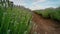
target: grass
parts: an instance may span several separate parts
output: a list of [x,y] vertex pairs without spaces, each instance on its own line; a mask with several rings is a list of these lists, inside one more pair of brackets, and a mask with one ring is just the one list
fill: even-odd
[[10,9],[12,8],[3,9],[5,8],[0,7],[0,34],[29,34],[32,24],[31,26],[32,23],[30,22],[32,17],[31,12],[28,10],[23,9],[15,7],[11,9],[13,10]]

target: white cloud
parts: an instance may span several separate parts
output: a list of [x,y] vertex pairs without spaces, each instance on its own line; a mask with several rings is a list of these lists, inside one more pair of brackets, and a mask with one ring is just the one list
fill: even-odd
[[36,2],[38,1],[43,2],[47,0],[34,0]]
[[32,10],[44,9],[45,8],[37,4],[40,2],[45,2],[47,0],[34,0],[34,2],[33,2],[31,7],[28,7]]
[[45,2],[47,0],[34,0],[34,2],[33,2],[31,7],[28,7],[32,10],[44,9],[44,7],[37,4],[40,2]]
[[36,4],[40,2],[45,2],[47,0],[31,0],[34,2],[32,2],[30,7],[24,5],[27,5],[27,3],[24,3],[24,0],[20,0],[20,5],[26,6],[25,7],[30,9],[33,10],[43,9],[45,8],[39,5]]
[[33,10],[45,9],[43,6],[37,5],[33,5],[35,6],[31,6],[30,9]]
[[31,4],[36,4],[40,2],[45,2],[47,0],[33,0],[35,1]]

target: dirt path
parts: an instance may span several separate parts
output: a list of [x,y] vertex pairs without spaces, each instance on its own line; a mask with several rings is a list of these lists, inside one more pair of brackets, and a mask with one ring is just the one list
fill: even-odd
[[32,34],[60,34],[60,25],[57,25],[57,22],[50,19],[45,19],[41,16],[37,14],[33,13],[33,17],[32,20],[34,23],[31,33]]

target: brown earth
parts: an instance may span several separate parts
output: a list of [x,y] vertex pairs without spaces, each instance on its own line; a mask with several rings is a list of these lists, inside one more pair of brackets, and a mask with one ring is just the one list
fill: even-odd
[[60,24],[57,24],[58,22],[51,19],[45,19],[41,16],[35,13],[32,14],[33,16],[32,20],[34,25],[33,26],[31,30],[31,34],[60,34]]

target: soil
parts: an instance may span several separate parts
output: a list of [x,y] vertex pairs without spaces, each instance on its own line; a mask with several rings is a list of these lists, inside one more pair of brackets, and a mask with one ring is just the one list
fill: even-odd
[[32,22],[33,20],[33,26],[31,30],[31,33],[29,34],[60,34],[60,24],[57,24],[58,22],[51,19],[45,19],[40,15],[37,14],[33,12],[32,16],[33,14]]

